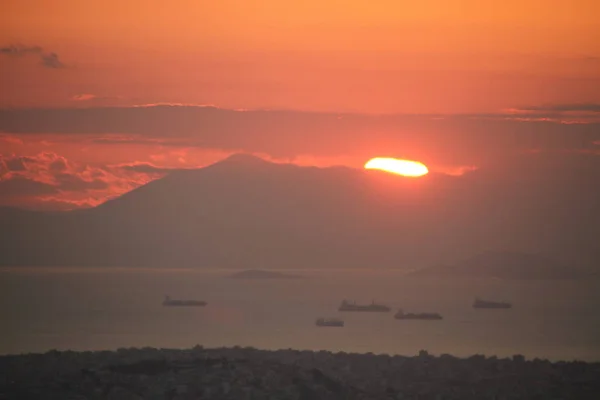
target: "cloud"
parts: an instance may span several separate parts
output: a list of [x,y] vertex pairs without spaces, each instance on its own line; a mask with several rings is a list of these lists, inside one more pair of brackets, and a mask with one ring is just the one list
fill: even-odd
[[61,157],[53,161],[48,165],[49,170],[54,172],[58,172],[65,171],[68,167],[66,159],[65,159]]
[[537,106],[523,107],[519,110],[530,111],[555,112],[587,112],[600,113],[600,103],[575,103],[573,104],[560,104]]
[[98,96],[91,94],[79,94],[71,97],[71,100],[76,101],[86,101],[93,100],[98,98]]
[[21,145],[23,144],[23,140],[13,135],[4,134],[0,133],[0,141],[2,141],[6,143],[6,144],[17,145]]
[[20,175],[15,175],[7,179],[0,179],[0,198],[12,198],[24,196],[36,196],[53,194],[57,193],[57,188],[52,185],[34,180]]
[[[7,204],[35,208],[45,202],[42,208],[47,208],[58,201],[64,203],[59,208],[89,204],[98,204],[108,199],[126,192],[159,177],[164,176],[167,170],[143,168],[127,168],[108,166],[94,166],[73,162],[55,153],[47,152],[27,157],[17,156],[6,156],[0,155],[0,204]],[[53,201],[47,201],[51,194]]]
[[97,198],[92,197],[80,200],[54,196],[40,196],[34,204],[33,203],[31,208],[43,211],[67,211],[80,208],[88,208],[95,207],[107,200],[103,197]]
[[174,168],[169,168],[159,167],[149,163],[134,163],[136,164],[123,165],[117,166],[117,167],[127,171],[131,171],[136,172],[147,174],[161,174],[163,175],[169,173],[178,171],[187,170],[188,169]]
[[58,55],[54,52],[46,52],[41,46],[28,46],[11,44],[0,48],[0,54],[15,57],[19,57],[29,55],[35,55],[39,57],[40,65],[41,65],[47,68],[54,69],[66,68],[66,65],[60,60]]
[[27,170],[27,164],[34,161],[31,157],[19,156],[14,155],[7,157],[0,155],[0,179],[3,175],[15,173],[20,173]]
[[474,171],[478,170],[478,166],[453,166],[451,167],[441,167],[438,172],[448,175],[453,176],[461,176]]
[[83,93],[71,96],[70,99],[73,102],[89,105],[109,105],[113,106],[118,105],[126,105],[124,104],[132,100],[122,96],[103,95],[99,95],[90,93]]
[[41,54],[44,50],[39,46],[32,46],[14,45],[11,45],[0,48],[0,54],[3,54],[11,56],[22,56],[28,54]]
[[67,191],[84,191],[89,189],[94,190],[103,190],[109,187],[109,185],[105,180],[99,179],[85,180],[80,176],[76,174],[66,173],[60,173],[53,176],[57,183],[57,185],[60,190]]
[[543,140],[545,135],[548,143],[560,142],[567,145],[586,145],[597,138],[599,123],[593,121],[575,126],[537,120],[541,117],[539,111],[507,112],[503,114],[460,115],[439,117],[435,115],[395,115],[373,116],[357,114],[319,113],[284,111],[238,111],[209,107],[163,106],[140,107],[96,107],[61,109],[0,109],[0,130],[16,134],[51,133],[82,135],[95,135],[97,142],[121,144],[125,141],[135,145],[140,143],[223,149],[242,149],[246,151],[268,153],[276,157],[289,157],[303,154],[320,155],[345,155],[360,147],[365,148],[379,142],[381,148],[402,148],[411,151],[415,148],[439,147],[450,153],[489,152],[492,142],[497,149],[515,147],[514,134],[519,137],[521,143]]
[[55,68],[53,69],[61,68],[65,68],[66,66],[65,64],[60,61],[58,55],[55,53],[47,53],[41,55],[41,64],[46,67],[49,68]]
[[600,103],[572,103],[570,104],[549,104],[537,106],[528,106],[517,108],[507,110],[507,113],[514,115],[516,119],[534,121],[536,120],[541,121],[556,122],[566,124],[577,124],[600,123]]
[[22,157],[13,157],[15,158],[5,159],[4,163],[8,171],[23,171],[26,169],[25,164]]
[[101,137],[94,137],[89,139],[88,142],[96,144],[105,144],[112,145],[110,144],[127,145],[149,145],[172,146],[182,147],[198,145],[196,143],[185,139],[181,140],[173,139],[175,140],[148,137],[144,137],[140,135],[104,135]]

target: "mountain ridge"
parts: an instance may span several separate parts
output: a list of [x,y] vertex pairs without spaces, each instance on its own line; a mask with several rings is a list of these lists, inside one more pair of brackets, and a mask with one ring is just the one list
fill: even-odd
[[599,256],[594,237],[600,237],[600,201],[592,183],[597,175],[570,180],[568,191],[526,174],[517,180],[491,180],[484,172],[476,171],[462,177],[447,177],[434,174],[418,179],[398,177],[384,172],[331,167],[321,168],[272,163],[252,156],[237,155],[201,169],[174,172],[94,208],[60,213],[0,212],[0,219],[8,222],[0,225],[0,232],[5,239],[0,244],[0,265],[127,266],[219,267],[244,269],[322,267],[423,267],[465,258],[491,248],[507,248],[530,253],[542,252],[576,264],[596,265]]

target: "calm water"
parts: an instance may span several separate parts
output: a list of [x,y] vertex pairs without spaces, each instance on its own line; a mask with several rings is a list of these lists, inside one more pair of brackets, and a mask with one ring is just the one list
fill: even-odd
[[[309,279],[247,281],[227,279],[228,271],[210,271],[111,269],[2,269],[0,275],[0,353],[40,352],[55,348],[81,350],[147,346],[177,348],[200,344],[208,347],[241,345],[267,349],[288,348],[413,355],[423,348],[435,354],[448,353],[460,356],[479,354],[506,356],[520,353],[532,358],[600,360],[600,285],[596,282],[566,282],[440,281],[403,279],[399,271],[314,271],[302,272]],[[443,321],[396,321],[391,313],[337,313],[337,307],[344,297],[362,303],[374,300],[408,311],[440,312],[445,316]],[[515,309],[478,311],[470,307],[475,296],[512,301]],[[165,293],[177,298],[203,299],[210,303],[205,308],[169,308],[160,306]],[[346,322],[345,328],[316,328],[313,321],[320,316],[342,316]]]

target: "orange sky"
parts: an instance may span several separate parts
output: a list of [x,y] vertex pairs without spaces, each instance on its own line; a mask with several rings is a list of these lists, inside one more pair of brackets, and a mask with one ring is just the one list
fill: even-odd
[[129,0],[78,1],[4,0],[0,24],[0,45],[40,46],[47,52],[55,52],[66,69],[41,68],[34,55],[19,57],[0,56],[3,92],[0,96],[0,106],[45,105],[71,105],[70,97],[86,93],[104,97],[108,103],[139,103],[172,102],[219,105],[228,108],[276,108],[372,112],[487,112],[532,104],[600,101],[600,5],[594,0],[548,2],[533,0],[495,2],[469,1],[333,1],[225,0],[216,2]]
[[[457,174],[529,152],[546,151],[564,154],[598,154],[600,138],[594,136],[600,121],[600,4],[597,0],[554,1],[528,0],[485,1],[313,0],[291,1],[273,0],[167,1],[149,0],[3,0],[0,15],[0,184],[33,201],[43,192],[60,201],[79,201],[94,204],[161,175],[160,168],[198,168],[240,150],[277,160],[287,160],[306,165],[343,165],[358,167],[374,156],[404,157],[425,162],[433,171]],[[442,122],[439,115],[421,119],[363,120],[358,114],[397,114],[461,114]],[[223,114],[236,109],[282,109],[314,112],[283,117],[278,114]],[[139,114],[133,106],[162,103],[219,106],[207,113],[200,107],[169,110],[154,106]],[[64,114],[34,110],[30,116],[19,117],[12,111],[29,107],[68,109]],[[99,107],[124,107],[102,114]],[[93,110],[86,116],[75,111],[82,108]],[[0,204],[15,204],[14,200],[0,198]],[[141,163],[152,164],[145,167],[121,168]],[[51,165],[68,165],[56,171]],[[56,185],[53,190],[39,185]]]

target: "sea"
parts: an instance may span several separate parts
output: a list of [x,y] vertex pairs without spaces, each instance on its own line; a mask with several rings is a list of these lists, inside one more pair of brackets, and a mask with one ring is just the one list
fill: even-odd
[[[53,350],[109,350],[131,347],[188,348],[197,345],[208,347],[250,346],[261,349],[291,349],[400,355],[413,356],[423,349],[434,355],[447,354],[464,357],[478,354],[507,358],[520,353],[529,359],[600,361],[600,281],[506,281],[494,279],[453,279],[407,278],[401,270],[364,269],[288,270],[280,272],[301,274],[303,279],[232,279],[228,277],[235,271],[219,269],[65,268],[0,268],[0,354],[38,353]],[[337,308],[343,299],[367,304],[373,301],[393,307],[390,313],[337,312]],[[439,321],[395,320],[393,316],[398,307],[407,312],[439,312],[444,318]],[[514,308],[507,310],[476,310],[471,307],[476,296],[486,299],[511,302]],[[194,299],[208,301],[207,307],[163,307],[162,302],[166,294],[178,299]],[[338,317],[345,321],[344,328],[316,327],[315,320],[319,317]]]

